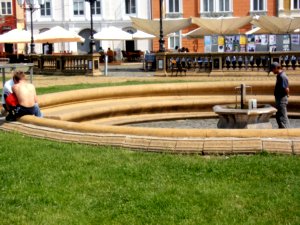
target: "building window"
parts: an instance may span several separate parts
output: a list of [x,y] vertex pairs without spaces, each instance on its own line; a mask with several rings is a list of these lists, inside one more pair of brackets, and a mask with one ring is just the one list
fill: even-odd
[[136,1],[134,0],[125,0],[126,15],[127,14],[135,14],[136,12]]
[[170,13],[179,13],[179,0],[170,0],[168,1],[169,5],[168,9]]
[[292,9],[298,10],[297,9],[299,10],[300,8],[300,0],[293,0],[292,3]]
[[264,0],[252,0],[252,11],[265,11],[266,7],[265,8],[266,1]]
[[97,0],[94,4],[92,8],[92,14],[95,15],[101,15],[101,1],[99,0]]
[[202,10],[204,12],[213,12],[214,10],[214,1],[208,0],[203,0],[202,7],[203,5]]
[[73,9],[74,15],[84,15],[84,0],[73,0]]
[[175,49],[176,45],[178,48],[180,45],[180,31],[176,32],[171,35],[170,36],[168,41],[169,45],[169,49]]
[[41,16],[51,16],[51,4],[50,0],[46,0],[44,4],[40,5],[40,8]]
[[1,1],[1,14],[4,15],[12,15],[12,2],[11,0],[7,0],[5,1]]
[[217,11],[222,12],[226,12],[230,11],[230,1],[228,0],[219,0],[219,10]]
[[214,13],[227,12],[231,12],[232,10],[232,0],[201,0],[201,12],[207,13],[211,13],[216,12]]

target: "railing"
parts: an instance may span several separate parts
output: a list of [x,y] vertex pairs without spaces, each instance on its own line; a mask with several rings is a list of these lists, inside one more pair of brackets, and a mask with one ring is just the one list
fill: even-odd
[[[186,71],[186,75],[198,75],[202,74],[210,76],[210,75],[245,74],[259,74],[268,75],[271,62],[279,62],[288,74],[294,73],[300,75],[300,52],[255,52],[233,53],[188,53],[166,52],[164,53],[155,53],[156,63],[152,64],[156,66],[156,74],[171,75],[174,71],[178,72],[179,69]],[[78,74],[83,75],[101,75],[99,60],[100,62],[100,54],[96,53],[97,54],[83,55],[29,55],[27,60],[34,64],[34,72],[38,74],[59,74],[66,75],[70,74],[74,75]]]
[[286,71],[297,71],[300,75],[300,52],[256,52],[234,53],[172,53],[169,52],[165,53],[156,53],[157,70],[158,74],[163,73],[166,75],[173,72],[179,68],[185,69],[190,75],[202,73],[210,75],[217,74],[224,74],[232,72],[240,72],[268,74],[271,62],[279,62]]
[[60,55],[56,54],[54,55],[29,55],[29,59],[34,65],[34,72],[41,74],[61,74],[66,75],[70,74],[74,75],[78,74],[85,75],[100,75],[100,71],[99,64],[100,54],[86,55],[70,55],[62,54]]

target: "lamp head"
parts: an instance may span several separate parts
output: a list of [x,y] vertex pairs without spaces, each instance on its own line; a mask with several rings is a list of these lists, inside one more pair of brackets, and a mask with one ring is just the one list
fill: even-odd
[[23,5],[25,0],[17,0],[18,3],[21,7]]
[[27,4],[32,6],[33,4],[34,6],[34,0],[26,0],[26,2]]

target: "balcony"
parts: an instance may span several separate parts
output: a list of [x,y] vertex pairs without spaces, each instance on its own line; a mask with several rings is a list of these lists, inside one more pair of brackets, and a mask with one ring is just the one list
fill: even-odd
[[166,15],[166,18],[183,18],[183,13],[177,12],[175,13],[166,13],[165,17]]
[[250,11],[250,16],[258,16],[267,15],[267,11]]
[[200,17],[215,17],[213,18],[222,17],[231,17],[233,16],[233,12],[231,11],[227,11],[229,12],[202,12],[200,13]]

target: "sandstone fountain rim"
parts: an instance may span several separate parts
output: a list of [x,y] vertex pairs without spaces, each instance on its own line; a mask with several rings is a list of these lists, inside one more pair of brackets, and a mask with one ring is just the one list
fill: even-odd
[[[204,91],[203,93],[197,93],[200,95],[212,94],[212,92],[221,91],[228,93],[232,95],[234,94],[234,87],[242,82],[236,81],[210,81],[208,82],[194,82],[172,83],[147,84],[131,85],[119,86],[84,89],[67,91],[47,94],[39,96],[40,102],[41,107],[49,106],[58,104],[71,103],[71,102],[88,100],[100,98],[112,98],[134,96],[142,96],[154,94],[163,94],[167,95],[172,94],[180,94],[183,90],[190,94],[200,89]],[[250,81],[246,83],[248,84],[255,85],[260,91],[263,90],[259,87],[266,87],[273,88],[275,82],[267,81]],[[296,85],[300,87],[300,81],[296,81],[291,85]],[[101,94],[100,90],[104,91]],[[146,85],[147,89],[144,89]]]
[[[104,125],[93,125],[77,124],[73,122],[27,117],[25,117],[20,120],[27,123],[31,123],[43,126],[59,127],[59,129],[68,129],[85,132],[88,132],[88,127],[90,127],[93,132],[115,133],[124,134],[142,135],[146,133],[150,136],[156,136],[157,133],[160,136],[172,136],[179,135],[182,137],[190,137],[188,136],[201,137],[208,136],[213,137],[213,132],[218,136],[234,137],[236,135],[246,137],[261,137],[259,136],[268,137],[276,136],[279,137],[300,137],[300,129],[295,128],[286,130],[266,130],[265,134],[257,135],[262,132],[252,131],[253,132],[238,129],[238,132],[229,131],[217,129],[187,129],[183,132],[182,129],[171,129],[161,128],[157,129],[153,128],[137,128],[122,126],[124,127]],[[47,94],[46,97],[54,98],[56,105],[59,100],[64,101],[63,98],[57,98],[57,96],[65,96],[65,98],[70,100],[72,96],[75,100],[83,100],[91,96],[96,97],[109,96],[114,96],[117,102],[119,96],[123,93],[127,94],[132,91],[133,95],[143,96],[145,93],[145,97],[149,96],[149,92],[155,95],[164,96],[164,94],[175,95],[183,95],[184,91],[190,94],[195,90],[202,94],[201,90],[209,90],[213,93],[214,91],[221,92],[224,90],[232,90],[233,92],[236,86],[242,82],[239,81],[214,81],[210,82],[195,82],[173,83],[146,84],[138,85],[118,86],[99,88],[86,89],[76,90],[58,93]],[[274,89],[274,81],[243,81],[248,85],[253,85],[254,88],[259,87],[260,91],[269,91]],[[300,82],[293,82],[293,85],[300,87]],[[106,90],[102,94],[101,90]],[[265,87],[262,90],[261,87]],[[161,131],[166,131],[161,133]]]
[[[300,143],[300,128],[286,129],[250,129],[246,130],[242,129],[180,129],[158,128],[148,128],[121,126],[80,124],[78,123],[45,118],[39,118],[31,116],[24,116],[16,123],[6,124],[1,128],[14,129],[27,131],[34,136],[40,135],[43,138],[57,139],[62,141],[75,140],[81,140],[82,143],[98,143],[143,149],[144,142],[148,143],[147,138],[151,141],[156,140],[156,147],[150,148],[159,151],[165,151],[169,145],[176,146],[178,140],[186,145],[192,141],[196,141],[198,146],[202,146],[200,151],[203,153],[204,151],[221,152],[228,147],[231,153],[259,152],[266,148],[270,145],[265,143],[271,143],[275,140],[277,142],[284,143],[282,149],[286,146],[293,150],[288,153],[293,152]],[[172,94],[179,90],[182,84],[187,91],[192,85],[194,90],[201,86],[208,90],[212,91],[211,88],[218,88],[223,87],[228,88],[228,85],[235,85],[242,82],[235,81],[223,82],[215,82],[196,82],[177,84],[152,84],[148,87],[154,88],[149,92],[163,94],[171,90]],[[70,91],[62,93],[56,93],[44,95],[39,99],[44,100],[48,97],[51,99],[44,106],[57,104],[61,100],[61,104],[68,102],[72,103],[72,97],[75,97],[74,102],[85,99],[92,96],[93,99],[98,98],[102,93],[96,88],[92,88],[93,93],[89,93],[91,89],[86,89],[78,91]],[[130,90],[133,93],[143,94],[143,90],[148,89],[142,86],[150,84],[144,84],[135,89],[133,85],[118,87],[105,87],[105,90],[109,90],[109,93],[104,93],[104,99],[108,96],[112,96],[115,90],[118,90],[116,100],[120,93],[130,86]],[[265,83],[268,86],[261,91],[269,90],[273,88],[274,82],[250,81],[252,82],[244,81],[248,84],[258,84],[261,88]],[[92,139],[91,136],[95,136],[95,134],[107,136],[111,138],[102,143],[100,139]],[[249,140],[255,140],[255,151],[249,150]],[[137,139],[143,140],[138,143],[128,144],[128,139]],[[77,139],[70,139],[70,132],[74,132],[78,135]],[[281,147],[277,145],[277,146],[270,147],[274,153]],[[58,99],[58,96],[63,96],[67,93],[74,96],[65,96],[65,98]],[[36,133],[37,128],[46,132],[40,134]],[[300,82],[294,82],[293,84],[300,88]],[[296,98],[293,100],[299,104],[300,98]],[[217,150],[221,148],[216,145],[217,143],[222,146],[222,150]],[[198,152],[198,150],[190,149],[191,152]],[[210,144],[206,146],[204,142],[208,141]],[[181,146],[181,149],[186,149],[186,146]],[[235,152],[234,146],[239,146]],[[118,140],[122,136],[122,143]],[[86,96],[79,96],[83,93]],[[58,137],[54,138],[55,134]],[[85,135],[90,135],[85,138]],[[160,87],[164,88],[162,91]]]
[[47,128],[61,129],[62,130],[79,132],[83,134],[86,133],[101,133],[121,135],[150,136],[149,137],[191,138],[212,138],[216,137],[235,138],[274,138],[272,137],[287,139],[299,139],[300,135],[300,128],[280,129],[234,129],[181,129],[139,127],[122,126],[106,125],[101,125],[85,124],[67,121],[63,121],[52,119],[43,118],[39,118],[32,116],[23,116],[19,121],[26,124],[31,124]]

